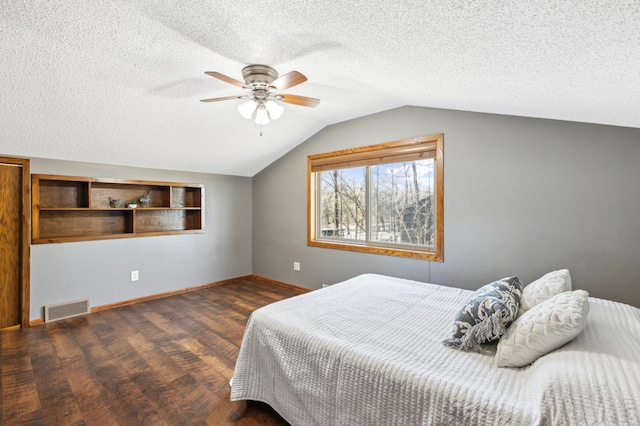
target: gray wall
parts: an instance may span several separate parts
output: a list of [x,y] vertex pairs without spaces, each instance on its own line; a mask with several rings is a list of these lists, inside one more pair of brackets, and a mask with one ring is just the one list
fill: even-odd
[[[503,276],[518,275],[525,284],[554,269],[569,268],[575,287],[588,290],[592,296],[613,299],[640,307],[640,257],[637,250],[640,239],[640,129],[635,129],[536,119],[413,107],[403,107],[327,127],[253,178],[253,274],[314,289],[325,283],[331,284],[362,273],[373,272],[446,285],[472,289]],[[445,233],[444,262],[440,263],[311,247],[306,246],[306,156],[319,153],[434,133],[444,133],[445,171]],[[291,266],[294,261],[301,261],[301,272],[295,272]]]
[[[195,183],[205,184],[205,233],[52,244],[31,245],[31,319],[43,318],[43,305],[90,297],[92,306],[99,306],[251,274],[252,193],[252,178],[147,169],[41,159],[31,159],[31,172],[38,173]],[[139,282],[130,282],[131,270],[139,270],[140,278]]]

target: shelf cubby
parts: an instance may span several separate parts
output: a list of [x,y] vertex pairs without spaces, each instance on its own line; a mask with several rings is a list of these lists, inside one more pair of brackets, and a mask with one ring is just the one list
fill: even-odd
[[88,194],[88,182],[84,181],[70,181],[66,180],[56,181],[45,180],[40,183],[41,194],[39,203],[41,207],[45,208],[49,207],[68,208],[85,208],[89,207]]
[[175,208],[192,207],[201,207],[202,197],[202,188],[194,187],[181,187],[173,186],[172,191],[171,207]]
[[140,198],[148,193],[150,198],[150,203],[149,207],[170,207],[169,202],[170,187],[153,185],[135,184],[122,184],[97,182],[91,185],[91,208],[110,207],[110,198],[119,198],[122,202],[122,206],[126,207],[127,203],[132,201],[139,202]]
[[139,233],[197,230],[201,228],[199,210],[174,209],[164,210],[151,210],[141,209],[136,212],[137,217],[136,222],[136,232]]
[[48,239],[65,238],[63,239],[76,238],[98,237],[106,235],[133,234],[133,217],[132,212],[121,210],[104,210],[96,211],[87,209],[83,211],[79,210],[46,210],[40,212],[40,225],[39,230],[41,238]]

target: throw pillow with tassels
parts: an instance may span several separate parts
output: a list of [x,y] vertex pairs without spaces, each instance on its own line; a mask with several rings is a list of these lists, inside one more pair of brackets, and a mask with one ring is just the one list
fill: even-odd
[[505,333],[507,328],[516,318],[522,293],[522,285],[518,277],[514,276],[501,279],[486,285],[477,290],[472,297],[459,312],[454,322],[453,333],[452,337],[442,342],[448,346],[465,351],[482,352],[481,344],[497,340]]

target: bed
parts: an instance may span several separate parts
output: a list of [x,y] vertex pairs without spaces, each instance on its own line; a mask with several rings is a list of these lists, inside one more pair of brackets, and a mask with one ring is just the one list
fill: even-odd
[[565,424],[639,425],[640,419],[640,310],[620,303],[589,297],[590,311],[585,329],[572,341],[523,368],[498,368],[494,366],[495,345],[487,345],[483,353],[462,352],[441,344],[450,335],[453,317],[473,292],[466,290],[371,274],[365,274],[332,286],[278,302],[256,310],[249,319],[235,368],[231,400],[253,400],[267,403],[292,425],[396,425],[505,424],[514,425]]

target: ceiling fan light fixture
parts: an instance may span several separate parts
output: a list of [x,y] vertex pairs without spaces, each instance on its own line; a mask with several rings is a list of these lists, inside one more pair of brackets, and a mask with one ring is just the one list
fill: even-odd
[[272,120],[276,120],[280,118],[284,112],[284,108],[276,102],[272,100],[270,100],[266,102],[265,107],[269,114],[269,116]]
[[255,123],[259,125],[265,125],[270,123],[269,113],[264,105],[265,104],[260,104],[257,109],[256,112]]
[[238,112],[246,119],[251,119],[255,110],[256,110],[256,102],[252,99],[251,99],[237,106]]

